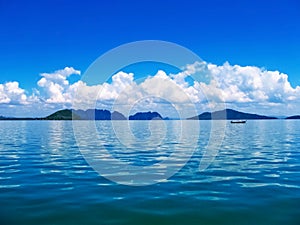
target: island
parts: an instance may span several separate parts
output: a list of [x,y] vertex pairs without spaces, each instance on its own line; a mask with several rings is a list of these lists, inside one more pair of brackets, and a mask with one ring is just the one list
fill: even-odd
[[159,113],[155,112],[150,112],[151,111],[147,112],[139,112],[133,115],[129,116],[129,120],[162,120],[163,118]]
[[72,110],[68,109],[62,109],[64,110],[60,110],[44,118],[41,119],[46,120],[65,120],[80,119],[80,117],[79,116],[74,114],[73,116]]
[[300,115],[293,115],[295,116],[291,116],[284,118],[287,119],[289,120],[290,119],[300,119]]
[[255,114],[241,112],[231,109],[226,109],[222,110],[213,112],[205,112],[199,115],[192,117],[186,119],[188,120],[252,120],[271,119],[277,119],[279,118]]
[[63,109],[65,110],[60,110],[42,119],[47,120],[126,120],[127,118],[122,114],[116,111],[112,112],[112,114],[109,110],[95,109],[81,110]]
[[[0,120],[174,120],[167,117],[163,117],[157,112],[147,111],[149,112],[138,112],[133,115],[130,115],[129,118],[126,117],[121,113],[117,111],[110,112],[109,110],[101,109],[90,109],[84,110],[66,109],[62,109],[51,114],[45,117],[35,118],[31,117],[27,117],[21,118],[0,116]],[[220,111],[210,112],[205,112],[198,115],[185,119],[190,120],[260,120],[279,119],[276,117],[268,116],[256,114],[246,113],[231,109],[225,109]],[[296,115],[294,116],[287,117],[284,119],[300,119],[300,115]]]

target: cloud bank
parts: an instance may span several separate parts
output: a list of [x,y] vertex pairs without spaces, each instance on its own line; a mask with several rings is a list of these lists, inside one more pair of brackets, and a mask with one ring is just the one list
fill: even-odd
[[[299,108],[300,86],[293,88],[288,80],[288,75],[277,71],[270,71],[253,66],[231,65],[227,62],[222,65],[217,65],[205,62],[196,62],[190,65],[186,65],[179,74],[168,74],[160,69],[155,75],[145,77],[143,81],[139,83],[135,81],[134,73],[119,72],[112,76],[111,81],[96,85],[89,85],[81,80],[71,83],[68,78],[72,75],[80,76],[81,72],[72,67],[68,67],[51,73],[40,73],[41,77],[32,93],[22,89],[17,81],[0,84],[0,114],[4,115],[16,108],[33,116],[38,108],[42,115],[51,112],[55,109],[76,107],[84,109],[94,107],[112,109],[120,111],[127,114],[133,111],[146,110],[158,110],[165,116],[170,116],[170,110],[181,112],[186,116],[191,116],[193,107],[200,112],[210,109],[211,103],[225,102],[227,107],[270,115],[281,115],[300,114]],[[213,78],[209,82],[195,79],[200,74]]]
[[13,82],[8,82],[4,84],[0,84],[0,104],[12,104],[10,105],[19,104],[26,104],[27,102],[27,97],[25,93],[25,90],[19,87],[19,83],[15,81]]

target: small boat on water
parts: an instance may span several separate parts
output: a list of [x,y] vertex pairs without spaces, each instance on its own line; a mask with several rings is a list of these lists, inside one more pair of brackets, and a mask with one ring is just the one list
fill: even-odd
[[246,120],[231,120],[231,123],[246,123]]

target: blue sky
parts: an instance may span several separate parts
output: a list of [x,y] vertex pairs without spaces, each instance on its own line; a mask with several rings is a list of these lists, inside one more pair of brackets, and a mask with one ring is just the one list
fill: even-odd
[[[294,89],[300,84],[300,2],[295,0],[276,1],[223,1],[219,0],[205,1],[160,1],[156,0],[148,1],[122,1],[118,0],[106,1],[60,1],[56,0],[46,1],[18,1],[0,0],[0,84],[16,81],[29,97],[41,78],[40,73],[49,73],[69,67],[73,67],[83,73],[94,60],[105,52],[122,44],[134,41],[145,40],[162,40],[176,43],[188,48],[197,54],[206,62],[221,66],[227,61],[232,65],[253,66],[271,71],[276,70],[288,75],[288,80]],[[1,106],[0,114],[5,114],[5,108],[10,105],[6,103]]]

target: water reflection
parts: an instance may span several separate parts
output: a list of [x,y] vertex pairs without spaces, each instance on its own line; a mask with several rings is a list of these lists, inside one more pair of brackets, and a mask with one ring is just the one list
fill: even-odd
[[47,166],[41,168],[41,173],[44,174],[60,173],[66,176],[70,176],[74,173],[85,173],[87,166],[82,164],[82,158],[76,146],[74,139],[72,127],[72,123],[69,121],[47,121],[45,125],[45,130],[48,131],[41,134],[41,155],[42,159]]
[[[198,147],[199,125],[193,121],[160,121],[119,121],[111,123],[110,121],[86,121],[84,124],[75,122],[73,124],[77,142],[82,153],[89,164],[103,176],[120,183],[132,185],[144,185],[154,183],[168,178],[181,169],[188,161],[193,154],[194,150]],[[90,133],[87,137],[86,133]]]
[[15,179],[15,174],[21,173],[22,155],[22,147],[26,142],[26,134],[27,136],[26,129],[27,123],[24,121],[20,122],[14,121],[0,121],[0,188],[16,188],[20,186],[20,181],[17,179]]

